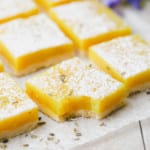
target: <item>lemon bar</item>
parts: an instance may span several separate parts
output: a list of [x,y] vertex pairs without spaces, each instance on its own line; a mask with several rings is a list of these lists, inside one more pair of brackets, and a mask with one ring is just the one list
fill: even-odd
[[103,41],[106,41],[115,37],[126,35],[131,33],[131,29],[125,24],[123,20],[108,8],[94,0],[87,0],[85,1],[75,1],[51,8],[49,12],[50,16],[54,19],[66,34],[74,41],[76,45],[80,50],[84,50],[83,52],[87,51],[87,48],[92,45]]
[[11,67],[13,71],[16,75],[23,75],[34,71],[42,67],[46,67],[47,66],[58,62],[69,57],[71,57],[74,55],[74,51],[72,41],[65,36],[64,34],[57,26],[49,17],[42,13],[37,15],[30,17],[26,19],[18,19],[2,25],[0,25],[0,52],[1,54],[5,59]]
[[74,1],[72,0],[35,0],[36,2],[42,6],[43,6],[47,9],[52,7],[55,6],[63,4],[67,2]]
[[132,35],[130,36],[122,37],[114,39],[110,41],[90,47],[89,53],[89,57],[102,69],[113,76],[113,77],[117,79],[125,84],[129,92],[134,91],[140,88],[143,88],[144,86],[149,84],[150,80],[150,44],[149,44],[145,41],[138,35]]
[[8,74],[4,73],[0,73],[0,139],[12,137],[30,130],[36,126],[38,119],[38,108],[36,105],[24,92]]
[[50,68],[45,72],[34,77],[28,80],[26,84],[26,90],[28,94],[38,105],[41,110],[46,114],[52,118],[58,121],[63,121],[69,117],[73,116],[77,116],[94,117],[100,118],[104,117],[114,110],[120,107],[125,103],[124,99],[126,95],[126,90],[124,85],[120,82],[114,79],[110,76],[99,70],[95,67],[89,63],[76,57],[65,61],[55,66]]
[[0,23],[3,23],[7,21],[21,17],[27,17],[31,15],[36,14],[39,12],[37,5],[35,4],[33,0],[1,0],[0,3]]

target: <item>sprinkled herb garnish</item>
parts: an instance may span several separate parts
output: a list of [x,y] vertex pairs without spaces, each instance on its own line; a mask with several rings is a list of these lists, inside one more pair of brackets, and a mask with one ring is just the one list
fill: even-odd
[[36,139],[38,136],[33,134],[31,136],[32,139]]
[[68,95],[68,96],[72,96],[73,92],[73,90],[70,90],[69,94]]
[[43,137],[42,139],[41,137],[39,141],[42,142],[43,141]]
[[121,74],[123,77],[126,73],[127,72],[122,72]]
[[0,148],[1,150],[5,150],[7,147],[7,145],[3,143],[1,145],[0,143]]
[[80,139],[81,138],[77,137],[73,139],[76,141],[79,141]]
[[93,67],[92,66],[92,64],[89,64],[89,68]]
[[8,143],[10,141],[6,138],[4,139],[2,139],[2,143]]
[[82,135],[79,131],[78,133],[77,131],[76,136],[82,136]]
[[55,134],[53,133],[49,133],[50,136],[55,136]]
[[72,130],[76,133],[77,132],[77,128],[75,128]]
[[47,140],[50,141],[54,140],[54,137],[47,137]]
[[61,76],[60,74],[60,79],[64,84],[66,77],[66,76],[62,74]]
[[41,126],[46,124],[46,122],[42,121],[44,122],[38,122],[38,126]]
[[47,138],[48,141],[51,141],[55,139],[55,134],[53,133],[49,133],[49,136]]
[[49,96],[53,96],[53,94],[52,93],[48,93]]
[[78,128],[74,128],[73,130],[75,134],[75,136],[82,136],[82,134],[76,129]]
[[149,95],[150,93],[150,91],[146,91],[146,94]]
[[29,144],[23,144],[24,147],[29,147]]
[[15,101],[11,104],[15,105],[19,103],[18,101]]
[[75,127],[76,125],[78,128],[79,125],[77,121],[75,121],[74,125],[75,123]]
[[61,143],[60,142],[60,140],[58,138],[55,142],[55,144]]
[[98,125],[100,126],[105,126],[107,125],[103,122]]

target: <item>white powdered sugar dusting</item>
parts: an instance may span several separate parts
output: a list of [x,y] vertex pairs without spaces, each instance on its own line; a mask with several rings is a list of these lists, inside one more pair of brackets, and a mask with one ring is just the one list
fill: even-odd
[[0,73],[0,120],[2,120],[8,117],[14,116],[18,114],[32,109],[37,107],[28,97],[23,91],[8,75],[4,73]]
[[12,16],[16,16],[16,15],[24,13],[29,11],[33,11],[32,10],[37,8],[37,7],[33,0],[0,0],[0,20],[3,19],[7,18],[8,16],[8,18]]
[[71,42],[57,26],[49,17],[42,13],[31,17],[27,19],[18,19],[2,25],[0,27],[0,41],[6,46],[10,53],[14,55],[14,57],[17,57],[29,54],[35,52],[43,50],[49,48],[51,48],[59,46],[66,44],[70,44]]
[[114,92],[123,84],[113,79],[108,75],[101,71],[100,71],[95,67],[89,63],[85,62],[77,57],[63,62],[51,68],[47,71],[32,78],[28,80],[28,83],[32,85],[53,97],[57,100],[60,100],[66,97],[71,96],[78,97],[82,96],[86,96],[95,99],[100,99]]
[[150,69],[150,45],[144,42],[141,41],[143,40],[137,40],[140,38],[135,35],[131,36],[129,36],[115,39],[111,41],[101,44],[96,45],[92,47],[93,50],[109,64],[124,78],[135,76],[135,75],[148,70]]
[[119,27],[116,22],[111,19],[107,14],[108,13],[101,12],[100,14],[99,9],[100,9],[96,4],[96,3],[89,1],[77,1],[79,2],[74,2],[53,8],[52,7],[52,12],[56,13],[56,14],[60,20],[64,21],[67,27],[72,29],[75,35],[76,35],[81,39],[87,38],[99,35],[99,34],[103,34],[117,29]]

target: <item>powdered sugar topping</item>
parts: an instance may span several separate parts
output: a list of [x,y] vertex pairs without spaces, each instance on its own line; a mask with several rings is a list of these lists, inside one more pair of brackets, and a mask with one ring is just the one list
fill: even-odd
[[0,40],[7,48],[10,52],[10,53],[14,55],[14,57],[17,57],[29,54],[35,52],[40,51],[44,49],[51,48],[66,44],[70,44],[71,42],[63,33],[57,26],[49,17],[44,14],[38,14],[40,15],[33,16],[27,19],[18,19],[14,21],[12,21],[6,24],[1,25],[0,28]]
[[61,100],[66,97],[73,96],[77,97],[84,96],[91,97],[95,99],[99,99],[104,97],[114,92],[122,85],[121,83],[113,79],[108,75],[103,72],[100,71],[89,63],[86,63],[78,58],[75,58],[68,60],[61,63],[51,68],[47,71],[29,80],[28,79],[28,83],[38,88],[43,92],[50,95],[51,96],[58,100]]
[[28,97],[19,87],[8,75],[4,73],[0,73],[0,120],[2,120],[6,118],[7,117],[9,117],[17,115],[20,113],[30,110],[33,110],[31,109],[36,108],[36,106]]

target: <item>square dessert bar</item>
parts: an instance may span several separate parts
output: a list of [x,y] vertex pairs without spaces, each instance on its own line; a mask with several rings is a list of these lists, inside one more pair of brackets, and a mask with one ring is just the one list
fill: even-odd
[[35,0],[36,2],[42,6],[43,6],[47,9],[52,7],[55,6],[63,4],[74,0]]
[[107,115],[111,112],[120,107],[124,104],[125,100],[126,92],[125,86],[120,82],[114,79],[110,76],[101,71],[95,67],[91,64],[80,59],[75,57],[75,58],[70,59],[48,69],[47,71],[37,75],[27,81],[26,86],[26,90],[28,94],[38,105],[41,110],[46,114],[52,118],[58,121],[62,121],[72,116],[82,116],[89,117],[93,116],[99,118],[105,117]]
[[109,40],[115,37],[126,35],[131,33],[131,29],[125,24],[123,20],[108,8],[100,3],[94,0],[85,0],[83,1],[75,1],[51,8],[49,12],[50,15],[57,23],[68,36],[75,42],[77,47],[81,50],[83,50],[87,51],[87,48],[92,45],[101,42]]
[[145,85],[148,85],[150,81],[150,45],[139,36],[137,35],[130,35],[132,36],[128,36],[114,39],[114,40],[109,41],[102,44],[98,44],[94,46],[90,47],[89,54],[90,59],[94,62],[102,69],[111,75],[115,78],[124,83],[129,91],[136,91],[134,90],[144,87],[145,89]]
[[8,74],[4,73],[0,73],[0,139],[12,137],[30,130],[36,126],[38,119],[38,108],[34,102],[30,99],[29,98],[25,93]]
[[7,21],[21,17],[27,17],[31,15],[36,14],[39,12],[38,8],[34,2],[33,0],[1,0],[0,3],[0,23],[3,23]]
[[17,75],[23,75],[34,71],[42,67],[45,67],[58,62],[69,57],[72,57],[74,54],[74,50],[73,46],[72,41],[67,38],[64,34],[50,18],[44,14],[40,14],[33,16],[26,19],[18,19],[2,25],[0,25],[0,53],[7,61],[12,68],[13,72]]

